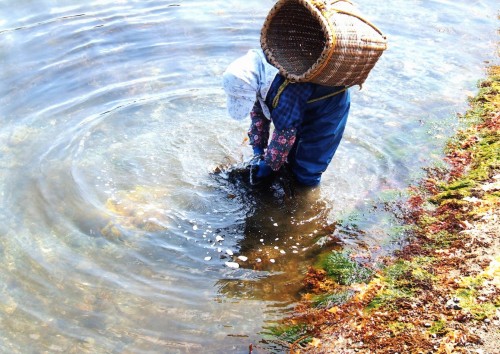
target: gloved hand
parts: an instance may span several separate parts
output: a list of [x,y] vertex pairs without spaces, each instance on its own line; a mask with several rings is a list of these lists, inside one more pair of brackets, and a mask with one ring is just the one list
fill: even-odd
[[272,173],[272,169],[265,162],[265,161],[256,157],[254,161],[254,163],[250,164],[250,184],[254,186],[256,186],[260,184],[266,180]]
[[256,178],[258,179],[262,179],[268,177],[272,172],[272,170],[270,166],[266,164],[264,160],[261,160],[258,165],[258,169],[256,174]]
[[253,147],[253,151],[255,156],[263,156],[264,154],[264,149],[262,147],[254,146]]

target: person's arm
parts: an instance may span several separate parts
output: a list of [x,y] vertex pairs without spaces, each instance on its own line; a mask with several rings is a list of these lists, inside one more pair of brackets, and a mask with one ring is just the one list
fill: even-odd
[[255,155],[264,155],[264,150],[268,147],[268,143],[270,132],[270,121],[265,117],[259,102],[256,102],[250,114],[251,120],[251,124],[248,133],[249,140]]
[[269,167],[274,171],[278,171],[286,161],[287,157],[295,142],[296,138],[297,129],[293,127],[279,130],[274,129],[273,135],[271,140],[264,160]]
[[289,153],[294,145],[298,128],[302,122],[308,98],[312,95],[312,86],[307,84],[289,84],[280,96],[277,107],[272,110],[272,120],[275,127],[272,138],[269,144],[264,160],[267,165],[274,171],[278,171],[286,161]]

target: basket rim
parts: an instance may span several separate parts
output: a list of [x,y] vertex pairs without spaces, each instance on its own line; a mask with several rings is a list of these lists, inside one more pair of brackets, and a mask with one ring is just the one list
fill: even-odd
[[[261,46],[267,58],[272,64],[278,68],[281,74],[291,81],[297,81],[297,82],[311,79],[318,75],[327,63],[335,48],[336,42],[336,37],[330,22],[328,18],[324,16],[318,8],[309,0],[279,0],[273,7],[266,18],[261,31],[261,39],[260,37]],[[267,44],[267,34],[269,27],[268,25],[272,20],[281,8],[291,2],[295,2],[305,7],[309,12],[319,23],[323,32],[325,39],[325,44],[321,53],[314,64],[309,67],[307,71],[299,75],[287,72],[279,62],[275,58]]]

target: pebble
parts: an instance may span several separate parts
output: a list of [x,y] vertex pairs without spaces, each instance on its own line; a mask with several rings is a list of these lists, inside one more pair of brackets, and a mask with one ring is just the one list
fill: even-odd
[[232,250],[228,249],[227,248],[226,253],[231,256],[234,254]]
[[446,308],[449,309],[460,310],[463,308],[459,305],[460,299],[456,298],[454,298],[449,300],[448,300],[446,304]]
[[238,259],[244,262],[246,262],[248,259],[248,257],[244,256],[238,256]]
[[272,263],[275,263],[275,259],[270,259],[271,264]]
[[213,258],[212,257],[208,256],[204,258],[205,261],[209,261]]
[[219,242],[225,241],[223,240],[225,239],[221,236],[217,235],[216,237],[216,241]]
[[239,264],[235,262],[225,262],[225,265],[230,268],[237,269],[239,268]]

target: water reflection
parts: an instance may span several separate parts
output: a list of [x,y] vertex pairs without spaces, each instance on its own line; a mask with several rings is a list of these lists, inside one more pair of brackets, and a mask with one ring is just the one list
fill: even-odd
[[297,185],[293,180],[292,174],[283,168],[273,180],[258,186],[249,185],[249,169],[238,166],[222,174],[231,198],[239,198],[243,204],[251,205],[245,218],[241,238],[237,244],[238,253],[231,256],[229,260],[244,268],[258,271],[249,277],[239,277],[231,279],[221,279],[217,284],[221,293],[229,297],[281,302],[285,306],[291,304],[299,299],[303,276],[312,260],[318,253],[339,245],[340,240],[334,236],[335,226],[327,220],[331,207],[321,196],[321,187],[310,188]]

